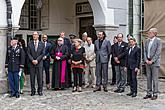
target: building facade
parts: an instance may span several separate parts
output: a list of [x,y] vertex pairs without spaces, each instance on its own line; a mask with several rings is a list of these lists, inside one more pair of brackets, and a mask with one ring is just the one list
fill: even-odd
[[[125,37],[128,33],[135,35],[136,38],[139,38],[140,22],[140,0],[10,0],[12,7],[12,36],[22,37],[27,43],[32,36],[32,31],[37,31],[41,34],[47,34],[50,39],[56,39],[61,31],[65,31],[67,37],[71,33],[81,37],[81,34],[86,31],[93,39],[97,39],[97,32],[101,30],[105,31],[108,39],[112,42],[114,36],[118,33],[123,33]],[[0,6],[0,13],[1,17],[0,26],[0,36],[2,42],[0,46],[0,55],[3,57],[0,57],[0,78],[3,83],[5,79],[5,71],[4,67],[5,61],[5,56],[7,44],[6,37],[7,24],[6,13],[7,8],[5,0],[0,0],[1,5]],[[126,36],[124,39],[126,40]]]

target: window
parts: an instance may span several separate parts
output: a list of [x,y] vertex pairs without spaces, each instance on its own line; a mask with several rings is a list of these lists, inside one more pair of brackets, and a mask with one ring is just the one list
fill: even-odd
[[26,0],[22,9],[20,21],[20,29],[33,30],[39,30],[41,29],[40,26],[41,23],[39,22],[41,22],[40,17],[41,19],[40,14],[41,11],[37,9],[37,1],[39,0]]
[[19,22],[20,26],[20,29],[29,29],[29,0],[26,0],[23,6],[21,13],[20,20],[20,24]]

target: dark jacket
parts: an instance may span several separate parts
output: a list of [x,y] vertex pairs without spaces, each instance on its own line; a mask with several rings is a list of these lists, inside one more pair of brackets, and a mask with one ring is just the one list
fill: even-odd
[[118,65],[115,61],[115,65],[124,66],[125,66],[126,62],[125,64],[127,51],[128,47],[128,44],[127,43],[123,41],[119,47],[117,42],[116,44],[115,42],[112,54],[113,58],[116,57],[117,57],[120,62]]
[[7,50],[6,63],[6,65],[4,66],[8,67],[8,71],[13,72],[19,72],[21,67],[22,69],[24,67],[25,59],[25,54],[24,50],[20,47],[18,46],[14,49],[12,49],[12,46],[9,46]]
[[[45,53],[45,49],[44,42],[43,44],[40,40],[38,43],[38,47],[36,52],[35,50],[34,41],[30,41],[28,44],[28,52],[27,52],[30,62],[30,67],[43,67],[43,58]],[[34,60],[37,60],[38,62],[38,64],[36,65],[32,64],[33,59]]]
[[140,63],[141,49],[137,46],[135,46],[129,54],[130,48],[129,48],[127,52],[126,63],[126,67],[130,68],[131,69],[140,68]]

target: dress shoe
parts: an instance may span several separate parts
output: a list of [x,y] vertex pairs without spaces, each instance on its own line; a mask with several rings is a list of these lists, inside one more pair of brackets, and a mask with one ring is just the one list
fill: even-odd
[[82,92],[82,88],[80,87],[79,86],[78,92]]
[[32,91],[31,96],[34,96],[35,94],[35,92],[33,92]]
[[127,82],[126,85],[127,86],[129,86],[131,84]]
[[104,92],[108,92],[107,87],[104,87]]
[[132,96],[133,93],[131,92],[125,95],[129,96]]
[[151,100],[155,100],[159,97],[156,95],[155,95],[151,97]]
[[117,92],[120,93],[124,92],[124,89],[121,89]]
[[38,93],[39,96],[43,96],[43,93],[41,92]]
[[15,94],[11,94],[9,97],[11,98],[17,96]]
[[101,91],[101,87],[97,87],[92,91],[94,92]]
[[150,95],[145,95],[147,96],[143,97],[143,99],[147,99],[153,97]]
[[115,82],[113,82],[109,85],[113,85],[111,86],[115,85]]
[[119,89],[114,90],[115,93],[117,93],[121,90]]
[[16,98],[19,98],[20,97],[19,93],[17,96],[16,94]]
[[134,93],[133,92],[132,97],[136,97],[137,95],[138,94]]
[[77,91],[77,87],[74,87],[72,91],[72,92],[76,92]]
[[50,84],[47,84],[47,90],[51,89],[50,88]]

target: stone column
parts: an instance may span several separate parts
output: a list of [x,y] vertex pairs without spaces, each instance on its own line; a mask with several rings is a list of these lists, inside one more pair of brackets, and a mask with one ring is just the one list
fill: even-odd
[[7,41],[6,32],[6,28],[4,28],[0,27],[0,38],[1,42],[0,47],[0,93],[4,93],[7,92],[8,88],[7,82],[7,78],[6,75],[7,77],[5,70],[5,63],[6,55],[7,43],[6,39]]

